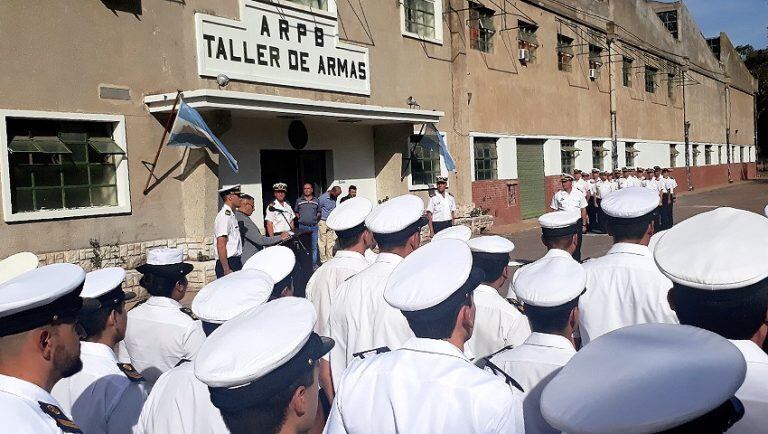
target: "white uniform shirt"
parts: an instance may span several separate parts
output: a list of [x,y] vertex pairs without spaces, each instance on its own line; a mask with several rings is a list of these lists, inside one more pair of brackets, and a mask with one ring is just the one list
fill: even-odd
[[143,434],[224,434],[229,432],[218,409],[210,402],[209,388],[195,377],[193,369],[194,363],[185,363],[163,374],[155,384],[149,397],[141,413],[138,433]]
[[741,421],[728,430],[728,434],[751,434],[765,431],[768,424],[768,355],[758,346],[754,342],[747,340],[730,340],[741,351],[747,363],[747,370],[746,377],[741,387],[736,393],[736,397],[740,399],[745,407],[745,414]]
[[476,309],[474,328],[471,339],[465,345],[466,352],[477,357],[485,357],[510,345],[519,346],[532,333],[526,316],[501,296],[495,288],[482,284],[473,291],[473,296]]
[[83,369],[73,376],[63,379],[56,383],[51,393],[67,413],[71,414],[84,433],[132,433],[136,428],[137,422],[148,393],[146,381],[131,381],[118,366],[118,361],[114,352],[109,346],[99,343],[81,342],[81,359],[83,363]]
[[375,253],[372,249],[366,249],[365,254],[364,253],[365,258],[368,262],[370,264],[374,263],[379,254]]
[[151,383],[155,382],[161,374],[176,366],[182,360],[193,360],[205,339],[201,323],[182,311],[182,304],[170,298],[152,296],[144,303],[134,308],[128,312],[128,325],[125,339],[121,342],[120,361],[127,361],[126,356],[137,370]]
[[557,211],[579,211],[582,209],[587,207],[587,203],[585,197],[582,192],[576,189],[575,184],[570,193],[563,190],[556,192],[552,199],[550,208]]
[[2,432],[17,434],[46,434],[51,433],[56,434],[65,432],[59,426],[53,416],[43,411],[42,405],[52,405],[58,407],[68,419],[69,423],[73,423],[70,415],[63,409],[56,399],[43,389],[32,383],[13,377],[0,374],[0,413],[2,417]]
[[345,282],[337,288],[337,295],[331,309],[330,328],[331,332],[330,337],[334,339],[336,343],[330,353],[330,361],[333,378],[341,378],[342,373],[353,359],[353,354],[385,346],[385,344],[375,341],[373,319],[380,305],[386,304],[383,295],[387,280],[394,269],[403,259],[398,255],[390,253],[380,253],[374,263]]
[[606,197],[610,193],[616,190],[616,188],[613,182],[608,180],[602,181],[604,180],[598,180],[595,185],[596,185],[596,193],[598,198],[602,199]]
[[590,194],[594,195],[596,192],[596,184],[597,180],[591,178],[586,181],[587,183],[588,189],[590,193]]
[[412,338],[402,348],[387,353],[355,360],[342,377],[324,433],[441,433],[524,433],[520,393],[513,392],[502,379],[475,367],[458,348],[443,340]]
[[573,181],[573,189],[577,190],[586,198],[587,194],[590,190],[589,186],[587,181],[582,177],[581,179]]
[[[228,257],[238,256],[242,255],[242,241],[237,219],[234,212],[229,206],[225,204],[216,216],[214,223],[214,239],[223,236],[227,237],[226,249]],[[214,248],[214,254],[216,259],[218,259],[218,249]]]
[[454,197],[446,191],[444,196],[437,192],[430,198],[426,211],[432,213],[432,221],[439,222],[449,221],[453,219],[453,214],[457,209],[456,203]]
[[643,186],[642,181],[642,180],[638,178],[633,175],[631,175],[626,178],[624,188],[629,187],[639,187]]
[[330,336],[330,323],[331,307],[336,295],[337,288],[344,282],[370,265],[364,256],[356,252],[344,250],[339,250],[330,261],[326,262],[313,273],[306,286],[306,296],[313,304],[317,312],[318,318],[315,324],[315,332],[321,336]]
[[523,408],[526,433],[561,433],[553,428],[546,422],[541,414],[539,402],[543,389],[567,362],[577,353],[571,342],[563,336],[533,332],[521,346],[498,353],[491,358],[491,362],[500,368],[518,382],[524,390],[523,399]]
[[586,291],[580,298],[580,334],[584,345],[604,334],[626,326],[647,323],[660,323],[679,324],[677,317],[669,305],[667,298],[672,282],[659,271],[647,246],[627,243],[616,243],[605,256],[587,261],[583,265],[587,274]]
[[[268,207],[265,216],[265,221],[272,222],[274,233],[278,233],[290,231],[291,227],[288,222],[293,222],[295,215],[293,210],[289,203],[285,201],[281,204],[276,200],[274,200],[269,204],[277,210],[271,212]],[[282,210],[283,212],[279,212],[278,210]]]
[[674,189],[677,188],[677,183],[675,179],[670,177],[666,177],[666,178],[662,177],[662,179],[668,192],[672,194],[674,193]]

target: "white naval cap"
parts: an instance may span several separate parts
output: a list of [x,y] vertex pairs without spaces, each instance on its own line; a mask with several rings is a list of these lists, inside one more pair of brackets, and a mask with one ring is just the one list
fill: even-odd
[[102,305],[109,304],[116,304],[136,297],[135,292],[123,292],[122,285],[125,279],[126,273],[124,269],[119,267],[109,267],[93,271],[86,274],[81,297],[97,299]]
[[422,226],[426,223],[423,218],[424,210],[424,201],[416,195],[406,194],[391,199],[378,205],[365,219],[365,224],[368,229],[376,234],[393,234],[404,230],[412,226],[418,225]]
[[667,231],[668,230],[664,230],[656,232],[654,234],[649,240],[649,241],[648,247],[652,254],[653,253],[657,244],[660,239]]
[[756,283],[768,278],[768,269],[765,256],[765,243],[768,238],[768,220],[758,214],[733,208],[723,207],[694,216],[675,225],[660,238],[654,250],[654,258],[661,272],[674,282],[687,287],[706,290],[720,290],[742,288]]
[[764,209],[764,214],[767,218],[768,216],[768,205],[766,205],[766,207]]
[[326,225],[331,229],[338,232],[353,229],[364,224],[366,218],[373,209],[372,203],[364,197],[356,196],[345,201],[334,208],[329,215],[326,221]]
[[149,265],[171,265],[183,262],[184,255],[183,254],[183,250],[179,248],[155,248],[147,251],[147,259],[146,263]]
[[586,283],[586,272],[580,263],[570,258],[558,257],[545,257],[517,270],[513,278],[512,288],[518,299],[525,304],[540,307],[554,307],[563,305],[575,299],[585,291]]
[[511,241],[503,237],[496,235],[492,235],[488,236],[477,237],[468,241],[468,245],[472,252],[480,253],[503,254],[509,254],[514,250],[515,246]]
[[295,254],[288,248],[284,246],[273,246],[262,249],[249,258],[243,266],[243,269],[254,269],[262,271],[268,274],[276,284],[289,276],[292,272],[296,264]]
[[578,211],[553,211],[542,215],[537,219],[540,225],[544,236],[555,237],[576,234],[578,231],[578,221],[581,217],[581,213]]
[[223,324],[209,336],[200,349],[194,362],[194,374],[199,380],[208,385],[212,402],[219,409],[237,411],[271,398],[291,384],[333,347],[333,341],[328,338],[322,338],[312,331],[317,317],[314,307],[307,299],[292,297],[278,299],[248,310]]
[[643,324],[622,328],[602,336],[580,350],[544,388],[540,403],[542,415],[552,427],[565,432],[578,433],[656,433],[685,424],[719,407],[732,398],[745,379],[746,364],[740,351],[729,341],[714,333],[691,326],[663,324]]
[[454,239],[466,242],[469,241],[472,235],[472,229],[465,225],[456,225],[444,229],[435,234],[432,238],[432,241],[443,239]]
[[48,323],[56,317],[73,316],[81,312],[93,311],[98,308],[99,304],[93,301],[84,304],[80,295],[86,274],[82,268],[76,265],[64,263],[45,266],[24,273],[0,285],[0,336],[5,336],[33,329]]
[[224,276],[204,286],[196,295],[191,306],[193,313],[201,320],[208,323],[221,324],[233,318],[237,315],[249,309],[266,303],[269,299],[273,289],[274,282],[268,274],[262,271],[254,269],[244,269]]
[[239,191],[241,188],[241,184],[234,184],[230,185],[225,185],[221,187],[223,188],[218,189],[218,193],[220,194],[227,193],[231,191]]
[[39,263],[38,257],[34,253],[28,252],[19,252],[0,261],[0,283],[5,282],[28,271],[35,269]]
[[602,199],[601,204],[602,210],[610,217],[621,219],[632,219],[645,216],[656,210],[659,204],[659,196],[657,191],[641,187],[630,187],[612,192]]
[[[409,254],[394,270],[387,281],[383,296],[387,303],[404,313],[425,310],[439,305],[455,295],[460,300],[473,291],[482,280],[483,272],[473,266],[473,259],[469,246],[463,241],[452,239],[446,239],[431,242]],[[458,294],[460,289],[466,289],[466,293]]]

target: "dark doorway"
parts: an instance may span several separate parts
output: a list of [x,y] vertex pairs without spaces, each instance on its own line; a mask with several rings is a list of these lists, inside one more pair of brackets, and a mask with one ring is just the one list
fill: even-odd
[[273,199],[272,184],[279,182],[284,182],[288,184],[287,199],[293,206],[296,200],[302,193],[303,184],[308,182],[313,184],[316,197],[322,194],[327,187],[326,166],[326,153],[331,151],[264,150],[263,150],[260,155],[261,165],[262,197],[264,210]]

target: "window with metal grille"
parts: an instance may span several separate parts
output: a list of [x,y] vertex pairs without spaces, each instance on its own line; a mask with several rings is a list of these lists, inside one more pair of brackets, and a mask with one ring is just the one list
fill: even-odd
[[739,161],[740,163],[745,162],[744,157],[744,148],[745,147],[741,146],[739,148]]
[[631,78],[632,80],[632,71],[633,59],[627,57],[623,57],[622,64],[622,69],[623,85],[626,87],[631,87],[632,83]]
[[558,33],[557,38],[558,69],[561,71],[570,72],[572,69],[572,60],[574,56],[573,46],[573,39]]
[[722,147],[720,146],[717,147],[718,157],[718,163],[721,164],[722,164],[723,161],[722,156]]
[[656,80],[658,69],[646,65],[645,72],[645,88],[646,92],[651,93],[655,93],[656,89]]
[[474,140],[474,160],[475,180],[493,180],[498,179],[497,164],[497,140],[493,138],[484,138],[476,137]]
[[118,206],[116,169],[118,160],[126,153],[111,139],[113,126],[110,122],[83,122],[9,118],[6,123],[8,142],[12,212],[25,212],[111,206]]
[[625,143],[625,159],[627,167],[635,167],[635,155],[640,152],[635,149],[635,143]]
[[[411,156],[411,181],[412,185],[431,185],[436,183],[436,177],[441,176],[440,159],[439,153],[436,146],[432,149],[419,145],[412,147],[415,143],[412,141],[410,145],[413,149],[413,153]],[[421,139],[417,134],[416,138]]]
[[427,38],[435,38],[435,28],[436,24],[435,9],[435,0],[404,0],[405,23],[406,31]]
[[720,36],[712,38],[707,39],[707,43],[709,47],[717,59],[720,60],[721,58],[721,47]]
[[562,172],[569,174],[573,172],[575,165],[576,153],[578,150],[575,146],[575,140],[561,140],[561,162]]
[[496,32],[494,26],[493,19],[494,11],[476,3],[469,2],[470,32],[470,44],[472,48],[485,53],[491,53],[493,46],[493,37]]
[[676,150],[676,145],[672,144],[670,146],[670,156],[669,167],[671,168],[675,168],[676,166],[676,161],[678,154],[679,156],[679,151]]
[[692,154],[691,152],[692,158],[692,165],[694,166],[698,166],[698,157],[700,153],[698,145],[693,145],[692,148]]
[[664,25],[674,38],[679,39],[678,14],[676,10],[671,11],[658,12],[657,15]]
[[600,70],[603,63],[601,57],[603,49],[596,45],[589,44],[589,69],[594,71],[594,77],[590,76],[590,78],[597,79],[600,77]]
[[712,154],[713,150],[711,145],[706,145],[705,148],[705,165],[711,165],[712,163]]
[[324,10],[328,10],[328,0],[288,0],[289,2],[296,3],[301,5],[310,7]]
[[539,45],[536,33],[538,27],[532,24],[518,20],[518,45],[520,50],[527,50],[520,54],[527,54],[527,58],[521,58],[521,61],[528,63],[535,61],[536,57],[536,52]]
[[603,171],[604,162],[604,158],[608,151],[604,146],[604,143],[601,141],[593,141],[592,148],[592,167]]

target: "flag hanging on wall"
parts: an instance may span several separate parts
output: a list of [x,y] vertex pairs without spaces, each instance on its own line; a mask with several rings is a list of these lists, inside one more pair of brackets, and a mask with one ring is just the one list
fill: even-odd
[[424,132],[423,137],[419,145],[423,148],[432,151],[438,151],[442,158],[448,171],[456,172],[456,166],[453,158],[449,151],[443,135],[438,130],[434,123],[428,123],[424,125]]
[[172,126],[166,146],[187,147],[196,148],[215,147],[218,151],[227,161],[235,173],[239,171],[238,163],[221,141],[216,137],[207,125],[199,113],[180,99],[177,114]]

